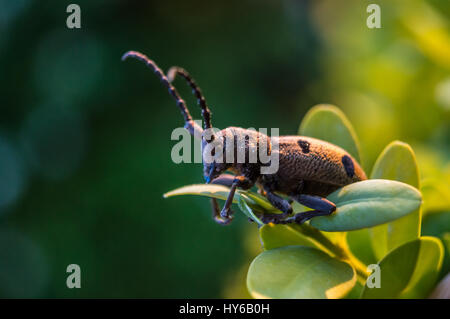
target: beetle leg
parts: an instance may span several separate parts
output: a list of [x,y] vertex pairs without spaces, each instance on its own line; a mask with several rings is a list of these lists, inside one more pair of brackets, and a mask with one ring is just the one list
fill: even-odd
[[228,174],[223,174],[218,177],[212,181],[213,184],[217,184],[227,186],[231,186],[229,194],[227,198],[224,206],[220,212],[219,207],[216,199],[212,198],[211,202],[213,210],[213,218],[217,223],[225,225],[230,223],[233,218],[233,212],[231,209],[231,207],[233,200],[237,187],[248,189],[252,187],[254,183],[249,179],[244,176],[235,176]]
[[[232,219],[233,218],[223,219],[220,215],[220,209],[216,198],[211,198],[211,203],[214,221],[218,223],[219,224],[226,225],[230,223]],[[222,185],[224,186],[231,187],[235,178],[236,177],[230,174],[221,174],[220,176],[214,179],[211,183],[212,184]]]
[[228,219],[232,219],[233,217],[233,212],[231,209],[231,207],[234,197],[237,186],[237,183],[233,183],[230,189],[230,191],[226,200],[225,204],[220,213],[220,217],[226,220]]
[[215,222],[222,225],[226,225],[230,223],[232,220],[232,218],[225,219],[221,218],[220,213],[219,205],[218,204],[217,199],[213,198],[211,198],[211,207],[212,205],[213,218]]
[[278,224],[283,222],[284,219],[290,215],[293,211],[292,207],[289,201],[274,193],[266,189],[266,197],[271,204],[283,212],[282,214],[273,214],[267,213],[263,215],[261,219],[265,224],[270,223]]
[[314,217],[321,216],[329,215],[333,213],[336,209],[335,204],[325,198],[322,198],[318,196],[314,196],[310,195],[301,194],[299,195],[292,195],[291,197],[298,202],[303,205],[313,209],[312,211],[309,211],[298,213],[291,217],[283,221],[286,223],[290,223],[294,222],[300,224]]

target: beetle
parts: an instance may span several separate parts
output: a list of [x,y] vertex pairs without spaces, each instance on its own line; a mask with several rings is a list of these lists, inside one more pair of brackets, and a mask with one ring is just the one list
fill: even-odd
[[[237,127],[228,127],[217,133],[212,132],[211,112],[199,87],[187,71],[180,67],[175,66],[170,68],[166,76],[156,63],[145,55],[136,51],[129,51],[123,55],[122,60],[129,58],[135,58],[145,63],[159,78],[174,99],[185,121],[185,127],[192,136],[202,136],[202,147],[203,173],[206,183],[225,185],[231,188],[224,206],[220,211],[216,200],[212,198],[213,218],[219,224],[229,224],[233,218],[231,206],[237,188],[247,190],[256,185],[260,191],[274,207],[280,210],[281,214],[264,213],[260,219],[265,223],[283,224],[294,223],[300,224],[316,216],[323,216],[332,214],[336,209],[335,204],[324,198],[339,188],[352,183],[367,179],[366,174],[356,160],[345,150],[335,145],[322,140],[304,136],[281,136],[271,137],[262,133]],[[203,128],[193,121],[185,102],[172,84],[178,74],[185,79],[192,90],[200,107],[203,120]],[[268,165],[259,159],[255,162],[248,160],[251,147],[260,148],[260,142],[266,142],[268,152],[278,152],[278,169],[275,173],[261,174],[261,168]],[[237,153],[237,145],[226,141],[240,139],[244,137],[246,142],[241,150],[245,151],[245,161],[238,162],[235,155],[229,160],[221,161],[206,159],[205,150],[213,143],[221,145],[221,155],[226,159],[228,152]],[[293,200],[313,210],[293,214],[292,206]],[[222,174],[229,171],[236,175]],[[249,137],[257,143],[249,143]],[[272,149],[273,145],[278,145],[277,149]],[[210,132],[208,137],[204,132]]]

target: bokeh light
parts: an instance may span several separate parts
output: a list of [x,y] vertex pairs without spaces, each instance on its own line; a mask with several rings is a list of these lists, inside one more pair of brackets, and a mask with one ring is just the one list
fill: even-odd
[[0,228],[0,297],[5,298],[34,298],[43,296],[48,282],[48,265],[42,251],[31,239],[16,231],[10,229]]
[[38,173],[47,178],[55,180],[61,179],[66,177],[73,172],[79,165],[84,155],[86,144],[86,136],[85,125],[82,117],[76,112],[56,107],[45,106],[30,113],[26,119],[21,133],[21,137],[25,154],[28,162]]
[[13,144],[4,137],[0,135],[0,215],[4,212],[6,208],[17,200],[24,190],[26,182],[26,173],[21,156],[14,148]]

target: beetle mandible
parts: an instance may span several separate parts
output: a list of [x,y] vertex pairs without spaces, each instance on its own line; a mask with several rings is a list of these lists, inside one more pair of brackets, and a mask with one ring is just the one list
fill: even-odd
[[[212,199],[213,216],[215,221],[221,224],[229,224],[233,218],[231,206],[237,188],[246,190],[256,185],[271,204],[283,213],[279,214],[264,213],[261,219],[264,223],[272,223],[279,224],[296,223],[300,224],[314,217],[332,214],[336,209],[336,205],[324,197],[341,187],[355,182],[367,179],[365,172],[353,157],[343,149],[330,143],[314,138],[303,136],[288,136],[270,137],[262,133],[237,127],[229,127],[215,134],[211,132],[207,138],[205,132],[212,131],[211,114],[205,99],[196,83],[186,70],[175,66],[170,68],[166,76],[156,63],[140,52],[130,51],[123,55],[122,60],[132,57],[142,61],[156,74],[174,99],[183,116],[185,123],[185,128],[194,136],[202,136],[202,150],[206,149],[208,145],[214,142],[222,145],[222,155],[226,159],[227,149],[235,155],[237,145],[228,143],[224,136],[232,140],[251,137],[258,143],[244,143],[244,152],[248,155],[250,151],[250,144],[258,149],[260,141],[267,141],[267,150],[278,152],[278,169],[276,173],[261,174],[261,167],[268,164],[258,160],[250,162],[247,155],[244,162],[238,162],[236,156],[232,156],[232,160],[218,161],[205,160],[205,152],[203,152],[203,173],[206,182],[231,187],[223,209],[220,210],[216,200]],[[204,122],[203,128],[193,121],[185,102],[172,84],[177,75],[183,77],[192,89],[199,105]],[[291,204],[293,200],[313,210],[294,214]],[[279,145],[277,150],[270,150],[273,144]],[[221,174],[230,171],[236,175]],[[280,195],[285,195],[288,199]]]

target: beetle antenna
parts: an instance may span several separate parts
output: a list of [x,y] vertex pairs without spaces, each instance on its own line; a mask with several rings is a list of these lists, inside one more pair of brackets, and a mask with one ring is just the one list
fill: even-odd
[[178,74],[183,77],[191,88],[193,93],[197,99],[197,104],[201,107],[202,111],[202,116],[204,120],[204,129],[212,129],[211,118],[211,112],[206,103],[206,100],[203,95],[201,90],[192,77],[186,70],[182,68],[177,66],[172,66],[169,70],[167,74],[167,79],[168,77],[169,82],[173,82]]
[[185,127],[193,136],[195,131],[199,130],[201,135],[201,129],[193,120],[191,116],[184,100],[182,99],[177,91],[154,61],[150,59],[145,55],[139,52],[135,51],[127,51],[122,57],[122,61],[123,61],[130,57],[137,59],[143,62],[160,78],[161,82],[165,85],[168,90],[170,95],[175,99],[176,103],[180,110],[183,116],[185,123]]

